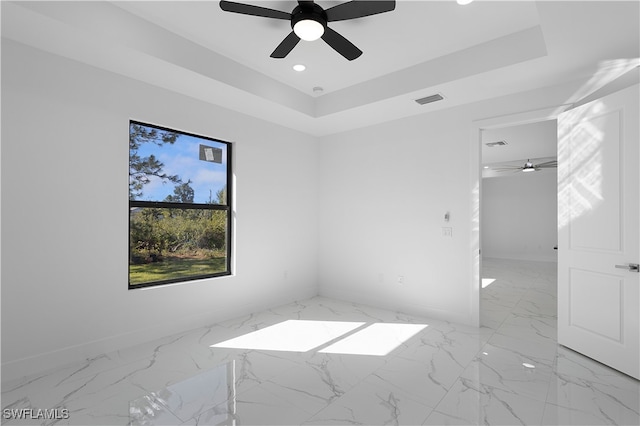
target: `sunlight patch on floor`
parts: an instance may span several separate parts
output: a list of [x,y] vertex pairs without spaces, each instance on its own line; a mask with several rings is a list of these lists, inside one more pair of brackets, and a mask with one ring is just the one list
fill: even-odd
[[211,347],[267,350],[301,352],[305,352],[322,345],[365,324],[364,322],[317,321],[309,320],[289,320],[210,346]]
[[[365,325],[365,322],[352,322],[305,320],[289,320],[219,343],[209,346],[213,348],[224,348],[304,352],[321,347]],[[323,353],[382,356],[386,355],[429,325],[424,324],[379,323],[373,323],[319,351]]]
[[497,280],[493,278],[482,278],[482,288],[485,288],[492,284],[492,283]]
[[319,351],[319,352],[324,353],[365,355],[384,356],[388,354],[403,343],[428,326],[429,325],[423,324],[379,323],[375,323]]

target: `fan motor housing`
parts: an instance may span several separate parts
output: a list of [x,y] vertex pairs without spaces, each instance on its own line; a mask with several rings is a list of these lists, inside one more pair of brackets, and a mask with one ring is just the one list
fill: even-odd
[[303,7],[299,5],[292,11],[291,25],[292,29],[298,22],[305,20],[312,20],[320,23],[326,30],[327,26],[327,15],[323,8],[318,5],[314,3],[308,6]]

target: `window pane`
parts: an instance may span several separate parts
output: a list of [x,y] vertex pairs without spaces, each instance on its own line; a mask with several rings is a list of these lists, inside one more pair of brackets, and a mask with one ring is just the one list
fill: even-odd
[[130,212],[130,241],[129,282],[131,286],[169,280],[178,281],[196,277],[227,273],[228,217],[228,210],[189,209],[138,207],[131,207]]
[[130,200],[162,202],[164,201],[195,204],[218,204],[227,205],[226,193],[227,187],[227,143],[208,138],[165,129],[131,121],[130,126],[130,169],[129,196]]

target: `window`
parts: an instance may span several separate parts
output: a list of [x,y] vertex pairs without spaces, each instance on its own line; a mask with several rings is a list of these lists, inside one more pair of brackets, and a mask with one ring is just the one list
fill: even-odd
[[138,122],[130,120],[129,135],[129,289],[138,288],[225,275],[230,275],[231,209],[231,144],[227,142]]

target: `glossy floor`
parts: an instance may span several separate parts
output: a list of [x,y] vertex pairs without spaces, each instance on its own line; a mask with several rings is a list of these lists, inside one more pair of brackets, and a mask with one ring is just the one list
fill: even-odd
[[[319,297],[184,333],[125,350],[110,353],[55,371],[2,385],[3,424],[156,425],[290,425],[381,424],[398,425],[483,424],[576,424],[640,424],[639,382],[556,344],[556,293],[555,264],[486,259],[483,267],[482,314],[484,326],[478,329]],[[6,420],[7,409],[66,409],[55,414],[63,418],[37,421]]]

